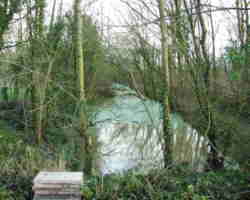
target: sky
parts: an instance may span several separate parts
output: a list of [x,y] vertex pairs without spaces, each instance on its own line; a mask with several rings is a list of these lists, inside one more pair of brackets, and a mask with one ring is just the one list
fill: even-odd
[[[86,8],[85,12],[93,16],[97,20],[99,24],[110,27],[109,25],[115,25],[113,28],[113,32],[121,32],[125,30],[116,26],[125,25],[126,23],[124,19],[128,18],[128,10],[124,3],[119,0],[96,0],[96,2],[89,7],[85,6],[92,0],[83,0],[82,8]],[[228,41],[230,37],[230,34],[235,35],[233,32],[234,30],[233,25],[234,27],[234,15],[230,14],[226,12],[216,12],[213,13],[215,25],[216,39],[216,47],[217,55],[221,53],[226,45],[228,45]],[[229,7],[233,5],[234,0],[202,0],[208,2],[210,1],[212,5]],[[65,12],[72,9],[74,0],[63,0],[63,9]],[[47,7],[48,16],[52,8],[52,0],[47,0],[48,8]],[[57,0],[58,4],[61,0]],[[131,0],[132,2],[136,0]]]

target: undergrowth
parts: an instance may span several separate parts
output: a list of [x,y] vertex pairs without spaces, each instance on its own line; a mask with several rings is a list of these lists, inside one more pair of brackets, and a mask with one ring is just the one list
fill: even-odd
[[[82,188],[82,193],[85,200],[245,200],[250,199],[250,173],[243,172],[239,170],[225,170],[214,172],[213,171],[200,173],[192,171],[185,166],[179,165],[167,170],[162,169],[152,170],[146,174],[142,174],[131,170],[123,174],[111,174],[103,176],[94,176],[86,180]],[[73,170],[64,165],[65,160],[57,157],[51,152],[35,146],[29,145],[22,140],[23,136],[18,137],[14,137],[10,134],[5,134],[1,132],[0,144],[1,148],[0,155],[0,200],[32,200],[33,196],[32,189],[32,181],[37,173],[42,170]]]
[[250,174],[245,174],[239,171],[233,170],[228,170],[217,172],[205,172],[201,173],[193,172],[183,167],[177,167],[167,170],[154,170],[145,175],[131,172],[121,175],[114,174],[101,177],[92,177],[83,187],[82,192],[85,199],[108,200],[165,200],[245,200],[250,199]]

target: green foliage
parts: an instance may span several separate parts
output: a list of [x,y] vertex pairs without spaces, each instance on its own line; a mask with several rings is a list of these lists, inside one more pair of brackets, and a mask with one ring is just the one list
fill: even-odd
[[155,170],[146,175],[138,174],[131,172],[121,175],[107,175],[103,177],[93,177],[84,187],[83,194],[87,196],[86,199],[111,200],[117,200],[121,199],[126,200],[132,199],[173,200],[237,200],[242,199],[240,200],[248,199],[249,191],[249,174],[245,174],[239,171],[228,171],[200,173],[192,172],[185,168],[180,167],[176,167],[169,170]]
[[31,159],[27,159],[28,155],[28,147],[24,146],[23,142],[13,135],[10,131],[9,133],[1,135],[0,142],[0,146],[1,150],[0,155],[0,165],[1,169],[0,176],[0,199],[14,200],[17,199],[24,200],[28,199],[32,200],[32,175],[34,175],[34,172],[31,167],[28,167],[28,163]]
[[237,50],[237,49],[231,47],[229,48],[230,47],[226,48],[227,52],[226,56],[225,54],[225,59],[232,62],[237,62],[241,63],[242,61],[243,58],[244,60],[244,56],[238,51]]
[[81,190],[83,198],[87,200],[89,200],[93,199],[94,193],[88,186],[83,186]]
[[0,169],[1,167],[0,176],[0,198],[8,195],[9,200],[32,200],[33,198],[32,185],[34,184],[32,182],[37,173],[42,170],[60,170],[58,171],[66,170],[65,162],[63,152],[58,150],[58,151],[52,149],[47,145],[45,145],[38,147],[35,145],[31,145],[35,142],[31,140],[29,135],[25,136],[22,132],[18,133],[14,131],[7,131],[7,130],[0,130]]
[[19,88],[18,89],[18,94],[15,92],[17,92],[15,88],[6,87],[2,87],[1,89],[0,87],[0,101],[11,101],[22,100],[27,99],[27,96],[25,96],[25,91],[26,93],[25,89]]
[[[47,76],[48,66],[52,66],[48,82],[48,87],[46,91],[45,106],[46,112],[44,119],[45,132],[44,136],[45,144],[39,147],[34,145],[35,136],[32,129],[22,133],[11,130],[0,122],[0,200],[5,199],[32,199],[32,180],[38,171],[46,169],[57,169],[79,170],[80,146],[83,141],[79,140],[78,102],[77,94],[78,89],[75,84],[76,72],[73,55],[74,46],[72,43],[73,17],[67,14],[45,31],[43,41],[39,41],[40,48],[36,50],[38,55],[34,58],[30,56],[30,47],[25,45],[7,53],[6,58],[1,54],[1,68],[4,72],[3,78],[15,76],[11,83],[15,88],[8,89],[4,88],[0,93],[0,100],[26,100],[31,97],[26,95],[30,89],[31,69],[35,66],[41,70],[42,81]],[[82,188],[82,193],[85,199],[110,200],[142,199],[191,200],[236,200],[249,198],[249,175],[236,170],[200,173],[194,173],[183,167],[174,167],[169,170],[155,170],[145,175],[129,172],[123,175],[114,174],[101,177],[91,177]],[[86,66],[87,105],[89,117],[94,112],[97,106],[113,95],[109,90],[113,82],[136,86],[130,79],[134,79],[143,95],[151,99],[157,100],[162,99],[163,91],[163,83],[162,70],[159,64],[160,53],[157,48],[145,45],[143,41],[138,47],[129,49],[122,47],[106,47],[95,23],[89,16],[83,15],[83,34],[84,62]],[[232,85],[243,79],[241,70],[246,60],[246,56],[242,53],[244,49],[239,49],[233,44],[227,51],[224,59],[233,66],[228,73],[231,86],[226,82],[228,78],[220,77],[212,77],[211,80],[222,79],[218,83],[230,88],[229,94],[233,96],[233,100],[226,101],[227,96],[220,95],[225,90],[218,86],[221,100],[219,103],[223,105],[214,111],[218,147],[227,155],[232,156],[246,171],[250,169],[249,146],[249,125],[244,127],[245,130],[239,128],[239,122],[245,121],[249,123],[248,118],[244,119],[236,118],[241,111],[240,95],[234,97],[234,86],[237,92],[241,87],[237,85]],[[189,95],[185,97],[181,93],[172,98],[171,102],[181,99],[190,110],[187,114],[189,116],[193,114],[192,110],[197,104],[195,99],[189,98],[194,92],[193,88],[188,88],[184,91]],[[189,79],[188,75],[191,65],[186,63],[184,68],[177,77],[173,76],[173,92],[179,84],[178,79],[185,81]],[[0,36],[8,27],[8,23],[12,18],[1,17],[2,12],[0,12]],[[191,121],[199,120],[197,128],[206,124],[200,112],[193,115],[196,119]],[[14,13],[18,11],[19,0],[6,0],[16,4],[9,4],[13,9],[8,10]],[[213,100],[218,102],[218,97],[211,92]],[[90,135],[95,135],[97,131],[88,129]],[[249,113],[249,107],[244,107],[246,117]],[[199,84],[199,69],[197,67],[197,79]],[[230,108],[230,112],[225,112],[223,107]],[[192,85],[192,82],[188,81],[184,85]],[[245,98],[241,101],[248,102],[249,98]],[[134,77],[129,74],[128,69],[132,72]],[[225,115],[232,115],[233,120]],[[0,4],[0,11],[4,9]],[[183,22],[183,27],[188,23]],[[228,150],[233,144],[233,149]],[[2,45],[0,40],[0,49]]]
[[229,73],[229,80],[234,81],[236,81],[241,80],[242,76],[241,71],[245,66],[246,68],[245,64],[247,63],[248,59],[248,55],[246,55],[246,51],[249,47],[249,45],[246,45],[242,47],[239,47],[235,44],[238,42],[234,41],[231,41],[231,45],[226,47],[225,48],[224,60],[231,64],[231,69]]
[[233,71],[229,73],[229,78],[231,81],[240,80],[240,73],[238,72]]
[[6,188],[4,186],[0,186],[0,200],[13,200],[15,199],[11,196],[13,196],[12,192],[11,192]]

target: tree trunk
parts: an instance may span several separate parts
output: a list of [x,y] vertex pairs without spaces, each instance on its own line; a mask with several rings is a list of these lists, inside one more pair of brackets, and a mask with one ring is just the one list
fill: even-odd
[[[38,137],[38,143],[41,144],[44,130],[43,129],[43,124],[44,106],[44,102],[43,100],[45,97],[44,89],[41,74],[41,69],[38,69],[42,66],[35,66],[33,74],[34,91],[35,95],[34,100],[35,100],[34,104],[35,108],[35,126],[36,134]],[[43,34],[44,18],[45,0],[36,0],[36,4],[35,33],[35,38],[34,43],[35,41],[34,47],[36,48],[34,52],[36,54],[35,57],[39,59],[40,53],[41,52],[37,52],[39,48],[38,48],[43,39]]]
[[81,163],[83,170],[84,174],[88,176],[91,175],[92,167],[92,161],[91,148],[92,144],[91,138],[87,133],[87,126],[88,120],[86,114],[86,102],[85,81],[85,70],[83,54],[82,39],[82,18],[80,10],[81,2],[81,0],[75,0],[74,9],[74,19],[75,25],[74,38],[75,58],[76,70],[78,70],[78,76],[79,94],[79,98],[80,108],[79,113],[80,127],[79,129],[81,138],[82,138],[81,150],[84,156],[81,156]]
[[168,54],[167,33],[167,26],[165,21],[164,12],[164,1],[162,0],[158,0],[158,8],[160,15],[160,20],[161,40],[161,48],[162,54],[161,58],[162,66],[164,70],[164,83],[165,87],[164,87],[163,108],[163,130],[164,150],[164,167],[168,167],[172,162],[172,133],[170,121],[170,104],[169,100],[170,88],[169,64],[168,59]]
[[54,0],[53,3],[52,11],[51,16],[49,28],[49,31],[52,31],[52,28],[54,24],[54,20],[55,16],[56,6],[57,0]]

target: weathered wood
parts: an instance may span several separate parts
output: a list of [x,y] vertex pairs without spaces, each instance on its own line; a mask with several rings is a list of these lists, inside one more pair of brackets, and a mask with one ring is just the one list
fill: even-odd
[[34,180],[33,182],[36,187],[36,184],[45,184],[62,185],[79,185],[83,184],[83,173],[81,172],[40,172]]
[[83,173],[81,172],[40,172],[35,178],[33,182],[34,184],[33,188],[35,195],[34,200],[80,200],[81,198],[81,192],[80,190],[83,183]]
[[39,190],[34,192],[38,195],[75,195],[73,196],[77,195],[80,196],[81,194],[80,190],[78,191],[68,191],[62,190],[60,191],[56,190],[58,191],[54,190]]
[[81,197],[79,196],[57,196],[53,195],[49,196],[45,196],[35,195],[34,200],[81,200]]
[[38,189],[45,190],[56,189],[60,189],[62,188],[76,190],[80,189],[81,185],[77,184],[38,184],[40,183],[36,184],[33,186],[33,190],[40,190]]

